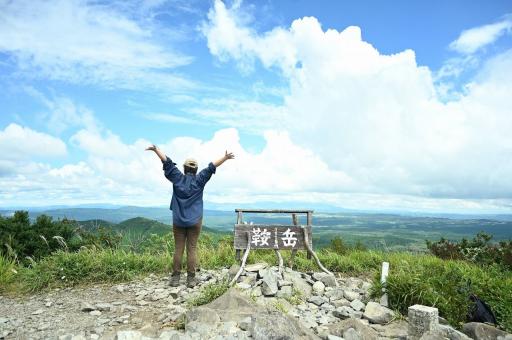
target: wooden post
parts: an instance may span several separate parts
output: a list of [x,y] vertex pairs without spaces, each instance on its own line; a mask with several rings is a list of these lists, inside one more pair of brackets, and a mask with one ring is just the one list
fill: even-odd
[[[293,268],[294,262],[294,258],[297,252],[298,251],[294,249],[291,251],[291,255],[289,265],[292,270]],[[296,214],[292,214],[292,217],[293,225],[298,226],[298,219]]]
[[[240,263],[241,259],[241,249],[236,249],[235,252],[235,258],[238,263]],[[243,216],[242,217],[242,212],[238,211],[240,212],[237,212],[237,224],[241,224]]]
[[[307,212],[307,226],[312,226],[312,216],[311,212]],[[307,252],[307,259],[310,260],[311,260],[312,256],[310,252]]]

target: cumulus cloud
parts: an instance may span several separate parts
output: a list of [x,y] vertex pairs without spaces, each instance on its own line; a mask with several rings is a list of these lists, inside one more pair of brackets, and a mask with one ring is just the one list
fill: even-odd
[[[144,150],[151,142],[140,138],[132,144],[126,144],[113,132],[82,129],[71,138],[72,144],[86,153],[87,157],[84,161],[59,167],[53,167],[27,159],[23,162],[19,162],[15,172],[6,174],[0,181],[1,187],[9,188],[0,201],[2,205],[15,198],[19,202],[30,200],[37,203],[45,196],[55,204],[70,199],[76,202],[104,201],[133,204],[167,204],[172,186],[164,177],[160,160],[152,153]],[[210,141],[187,137],[178,137],[160,144],[160,148],[180,166],[187,157],[194,157],[199,160],[201,167],[206,167],[208,163],[222,157],[226,149],[236,153],[236,161],[228,162],[221,167],[207,190],[207,199],[217,200],[228,197],[272,197],[278,199],[284,195],[311,192],[332,192],[355,184],[347,175],[339,171],[332,171],[319,157],[308,150],[294,145],[284,132],[267,132],[265,136],[266,144],[262,151],[256,154],[246,151],[240,143],[240,138],[237,130],[232,128],[217,131]]]
[[480,49],[493,43],[503,35],[512,33],[512,16],[509,15],[499,22],[476,27],[463,31],[457,39],[450,44],[450,48],[455,51],[464,54],[470,54],[474,53]]
[[18,160],[23,159],[38,158],[61,157],[67,154],[66,144],[62,140],[47,134],[35,131],[27,127],[24,127],[14,123],[10,123],[4,130],[0,130],[0,152],[2,160]]
[[18,68],[26,76],[36,76],[82,84],[87,83],[116,88],[133,88],[142,89],[147,86],[157,87],[162,86],[172,89],[192,86],[191,82],[167,71],[191,62],[192,58],[172,50],[156,38],[151,25],[144,25],[113,6],[98,3],[77,0],[69,1],[33,1],[23,0],[21,1],[4,1],[0,3],[0,51],[12,57]]
[[[512,91],[512,68],[508,65],[512,59],[509,51],[487,62],[480,73],[464,89],[456,101],[448,102],[441,101],[430,70],[426,67],[417,65],[414,51],[408,50],[385,56],[363,39],[360,28],[348,27],[341,31],[330,29],[324,30],[316,18],[310,17],[295,20],[289,28],[276,28],[260,34],[238,20],[239,7],[228,8],[219,0],[214,5],[203,28],[211,53],[226,62],[232,60],[247,71],[247,66],[259,61],[266,68],[279,70],[288,80],[290,91],[284,98],[284,105],[268,105],[254,114],[251,119],[265,118],[265,112],[281,112],[281,126],[287,130],[292,141],[303,148],[315,151],[331,170],[342,172],[358,184],[358,192],[380,194],[394,194],[444,198],[512,198],[512,178],[504,175],[512,170],[509,131],[512,127],[509,112],[509,95]],[[236,113],[226,109],[222,119],[244,120]],[[349,184],[339,190],[352,190]]]

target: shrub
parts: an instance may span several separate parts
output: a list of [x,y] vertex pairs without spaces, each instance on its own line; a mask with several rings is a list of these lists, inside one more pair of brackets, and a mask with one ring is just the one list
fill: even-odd
[[433,255],[443,259],[460,259],[483,265],[499,264],[510,270],[512,267],[512,240],[506,241],[502,241],[498,243],[491,243],[492,236],[483,232],[479,232],[471,241],[464,238],[459,242],[451,241],[442,238],[436,242],[426,241],[427,247]]

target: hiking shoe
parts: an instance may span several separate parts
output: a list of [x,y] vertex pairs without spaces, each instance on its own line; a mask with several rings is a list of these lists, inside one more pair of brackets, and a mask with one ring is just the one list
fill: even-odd
[[178,287],[180,282],[180,273],[173,273],[169,281],[169,285],[172,287]]
[[190,288],[195,287],[198,283],[198,281],[195,275],[195,273],[188,273],[187,276],[187,287]]

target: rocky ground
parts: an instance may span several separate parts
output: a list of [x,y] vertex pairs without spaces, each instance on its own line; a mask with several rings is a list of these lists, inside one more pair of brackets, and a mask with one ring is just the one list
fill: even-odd
[[[335,277],[322,273],[302,273],[286,269],[280,274],[276,267],[268,268],[266,264],[248,265],[234,287],[221,297],[208,305],[192,308],[186,302],[198,295],[203,285],[234,276],[238,268],[202,272],[198,274],[200,285],[192,289],[184,285],[174,288],[168,286],[168,278],[151,275],[142,280],[121,284],[57,289],[31,296],[15,298],[0,296],[0,339],[203,339],[343,339],[347,340],[366,339],[407,339],[408,321],[396,316],[392,311],[376,302],[369,301],[370,282],[364,279],[349,277]],[[471,338],[446,325],[440,325],[434,334],[426,334],[423,339],[479,339],[474,328]],[[506,333],[499,333],[492,339],[508,339]]]

